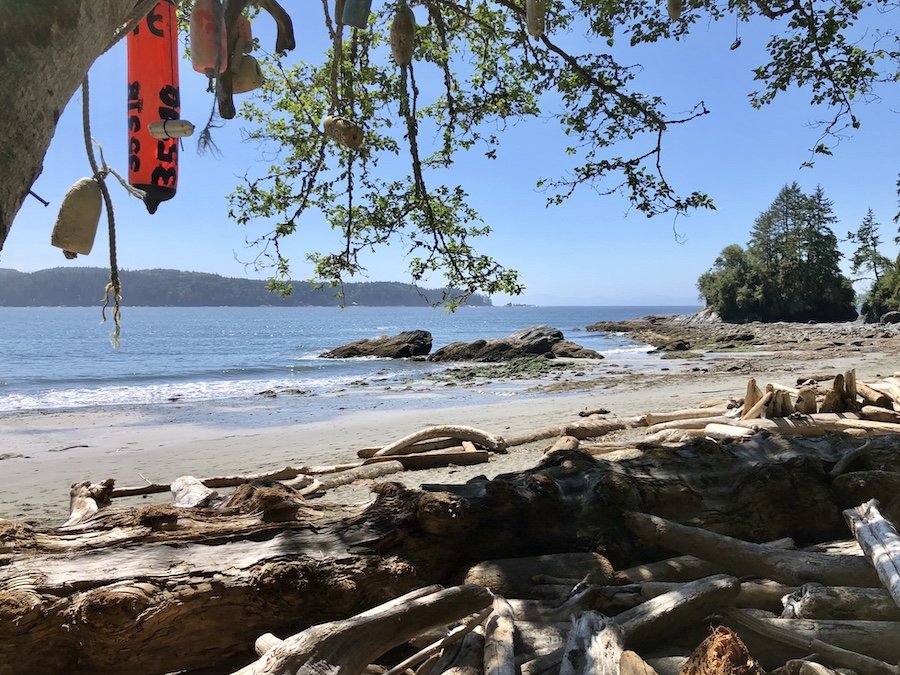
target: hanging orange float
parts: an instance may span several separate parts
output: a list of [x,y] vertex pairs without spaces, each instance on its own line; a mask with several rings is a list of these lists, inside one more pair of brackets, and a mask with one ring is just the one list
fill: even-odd
[[128,71],[128,128],[129,184],[145,192],[144,201],[149,213],[155,213],[159,203],[174,197],[177,187],[179,138],[158,138],[151,135],[150,127],[152,122],[180,120],[180,102],[178,68],[178,45],[175,1],[161,0],[127,37]]

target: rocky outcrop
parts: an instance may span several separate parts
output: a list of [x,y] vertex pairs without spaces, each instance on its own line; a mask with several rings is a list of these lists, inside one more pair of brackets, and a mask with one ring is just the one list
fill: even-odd
[[502,362],[524,357],[533,357],[604,358],[598,353],[566,340],[560,330],[547,326],[531,326],[506,337],[489,340],[478,340],[468,343],[460,342],[452,343],[438,350],[429,357],[429,361],[442,362],[463,361],[486,362]]
[[321,358],[348,358],[368,356],[387,358],[404,358],[428,355],[432,347],[432,336],[430,332],[422,330],[415,330],[411,331],[405,331],[393,336],[383,336],[371,339],[362,339],[344,345],[320,355]]
[[885,324],[893,324],[900,323],[900,312],[896,311],[891,311],[884,314],[880,317],[880,323]]

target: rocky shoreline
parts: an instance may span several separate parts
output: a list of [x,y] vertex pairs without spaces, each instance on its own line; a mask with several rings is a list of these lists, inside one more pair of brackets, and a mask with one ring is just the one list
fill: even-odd
[[754,353],[774,357],[807,358],[844,356],[851,352],[875,352],[900,353],[900,328],[897,324],[829,323],[766,323],[756,322],[737,324],[709,320],[700,315],[686,316],[653,316],[618,322],[598,322],[587,327],[587,331],[603,331],[623,334],[674,355],[679,352],[697,351],[704,352],[746,352],[745,357],[752,357]]

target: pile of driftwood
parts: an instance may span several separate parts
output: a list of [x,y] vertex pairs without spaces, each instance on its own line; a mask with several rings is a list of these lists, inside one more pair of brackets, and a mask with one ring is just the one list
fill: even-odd
[[[844,513],[865,557],[846,552],[846,546],[835,545],[806,551],[794,550],[792,540],[753,544],[645,514],[630,513],[629,526],[636,537],[692,554],[614,572],[606,559],[596,554],[565,554],[487,561],[469,569],[463,586],[422,588],[351,618],[314,626],[284,640],[265,633],[255,644],[260,659],[235,673],[337,673],[536,675],[542,673],[624,675],[667,673],[686,675],[764,675],[768,664],[783,663],[771,671],[780,675],[823,675],[852,672],[871,675],[898,675],[900,667],[900,537],[873,500]],[[681,645],[706,628],[709,633],[691,653],[682,656]],[[387,666],[379,663],[387,652],[404,644],[410,647]],[[548,587],[565,588],[565,597],[546,592]],[[583,580],[565,577],[588,570]]]
[[855,369],[842,374],[798,378],[797,388],[770,382],[762,391],[753,378],[748,381],[745,397],[731,401],[724,408],[715,401],[710,408],[679,411],[665,415],[647,415],[641,420],[648,425],[646,442],[679,442],[699,436],[721,439],[746,438],[761,430],[799,436],[821,436],[835,431],[858,437],[897,433],[900,429],[900,379],[893,377],[867,384],[856,379]]
[[[116,489],[114,481],[77,483],[72,488],[72,516],[65,527],[49,530],[0,519],[0,673],[77,671],[107,673],[132,672],[344,673],[534,675],[546,672],[733,674],[900,673],[900,539],[893,525],[900,514],[900,424],[872,417],[893,412],[900,389],[892,378],[864,386],[850,374],[805,380],[797,388],[749,383],[744,399],[705,402],[692,409],[608,419],[597,415],[507,439],[465,426],[431,427],[382,447],[360,450],[360,462],[324,467],[290,467],[254,476],[182,477],[170,483]],[[551,441],[540,465],[520,473],[414,490],[389,481],[374,484],[375,503],[347,505],[312,499],[336,486],[401,470],[485,461],[492,454],[541,440]],[[114,498],[172,491],[175,503],[113,509]],[[602,437],[621,429],[635,438],[604,442]]]

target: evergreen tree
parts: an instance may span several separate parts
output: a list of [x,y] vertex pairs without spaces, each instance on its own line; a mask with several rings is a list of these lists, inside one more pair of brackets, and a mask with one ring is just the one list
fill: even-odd
[[892,267],[890,260],[879,252],[880,241],[879,230],[880,224],[875,222],[874,213],[870,207],[856,232],[848,232],[848,240],[858,245],[851,259],[851,269],[854,274],[871,273],[874,277],[875,285],[879,284],[882,276]]
[[727,247],[717,259],[713,268],[699,278],[698,287],[708,304],[727,320],[797,321],[802,320],[848,320],[856,317],[852,284],[840,271],[838,241],[831,227],[836,221],[832,204],[820,187],[811,195],[804,194],[796,182],[782,188],[770,206],[756,219],[746,251],[735,245]]

